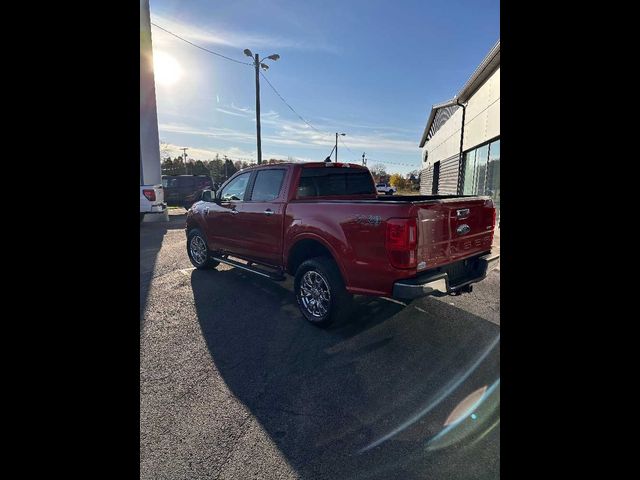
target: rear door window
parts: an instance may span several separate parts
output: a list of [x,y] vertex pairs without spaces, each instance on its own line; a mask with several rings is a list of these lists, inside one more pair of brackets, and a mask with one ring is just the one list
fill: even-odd
[[274,200],[279,196],[284,176],[285,170],[281,169],[271,169],[267,170],[258,171],[254,185],[251,198],[252,201],[262,201],[266,202]]

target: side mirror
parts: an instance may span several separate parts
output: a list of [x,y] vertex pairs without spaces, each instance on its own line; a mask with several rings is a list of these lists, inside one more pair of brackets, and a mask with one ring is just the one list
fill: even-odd
[[201,200],[207,202],[215,202],[215,191],[209,190],[204,190],[202,193]]

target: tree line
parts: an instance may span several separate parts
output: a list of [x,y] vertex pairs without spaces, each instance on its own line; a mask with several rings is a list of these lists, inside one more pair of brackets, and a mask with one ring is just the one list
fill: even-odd
[[369,168],[372,174],[376,183],[387,183],[399,190],[407,190],[418,191],[420,186],[420,172],[416,170],[411,171],[404,176],[398,173],[388,174],[385,165],[381,164],[377,164]]
[[[234,161],[225,155],[221,158],[217,155],[213,160],[197,160],[184,162],[182,156],[174,157],[176,158],[166,157],[161,163],[162,175],[209,175],[215,183],[221,184],[238,171],[256,163],[239,160]],[[283,163],[285,160],[273,159],[262,161],[269,164],[278,163]]]
[[[162,175],[209,175],[216,184],[220,185],[238,171],[256,163],[242,160],[232,160],[225,155],[221,158],[217,153],[215,158],[211,160],[189,160],[185,163],[181,155],[172,159],[169,155],[161,161]],[[399,190],[419,190],[420,180],[420,174],[418,170],[413,170],[404,176],[398,173],[389,174],[384,164],[377,164],[369,168],[376,183],[388,183]],[[267,164],[282,163],[286,161],[272,158],[262,162]]]

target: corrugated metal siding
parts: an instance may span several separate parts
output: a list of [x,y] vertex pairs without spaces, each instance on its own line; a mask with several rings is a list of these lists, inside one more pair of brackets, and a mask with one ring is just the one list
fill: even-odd
[[433,178],[433,168],[434,167],[430,166],[426,169],[422,170],[421,174],[420,191],[420,195],[431,195],[432,186]]
[[441,162],[439,183],[438,188],[438,194],[457,194],[458,177],[459,167],[459,155],[455,156]]
[[460,149],[461,123],[462,119],[462,108],[458,108],[451,116],[425,144],[428,154],[427,164],[432,165],[437,161],[443,161],[458,153]]

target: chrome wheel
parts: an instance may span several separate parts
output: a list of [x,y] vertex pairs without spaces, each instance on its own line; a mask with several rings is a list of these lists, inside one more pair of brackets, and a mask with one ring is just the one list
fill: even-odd
[[189,245],[191,257],[198,265],[202,265],[206,262],[208,253],[206,244],[202,237],[198,235],[194,235],[191,240]]
[[321,318],[327,314],[330,306],[331,297],[329,287],[327,282],[321,274],[311,269],[304,274],[300,283],[300,297],[303,307],[313,316],[317,318]]

